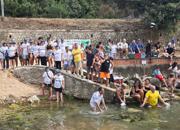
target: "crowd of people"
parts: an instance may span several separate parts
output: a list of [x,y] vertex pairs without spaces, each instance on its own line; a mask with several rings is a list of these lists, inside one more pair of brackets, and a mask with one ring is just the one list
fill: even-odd
[[[72,47],[66,46],[63,39],[52,40],[51,35],[46,39],[40,37],[36,40],[26,39],[19,44],[13,41],[8,43],[3,42],[1,47],[0,45],[0,64],[2,69],[12,69],[20,65],[22,66],[31,65],[41,65],[50,67],[54,67],[58,70],[64,69],[65,71],[70,72],[75,75],[79,77],[84,77],[95,82],[104,83],[108,87],[111,82],[116,88],[116,96],[121,105],[124,106],[126,105],[126,99],[125,94],[126,86],[121,78],[117,83],[114,79],[113,72],[114,65],[112,60],[121,57],[119,58],[127,59],[129,55],[133,54],[137,56],[140,54],[139,58],[146,57],[151,57],[155,55],[159,56],[161,45],[158,41],[154,46],[150,40],[145,45],[140,39],[134,40],[128,44],[125,38],[120,42],[116,44],[111,40],[108,41],[106,45],[101,42],[97,44],[92,43],[86,46],[82,44],[73,43]],[[143,82],[140,80],[136,80],[130,92],[130,96],[137,100],[141,104],[141,108],[147,104],[150,106],[157,106],[159,100],[165,105],[167,105],[161,97],[159,91],[158,86],[154,86],[149,79],[144,79]],[[62,101],[63,103],[63,90],[65,86],[63,74],[62,76],[59,70],[58,72],[55,76],[52,71],[47,67],[43,75],[44,82],[42,88],[42,94],[44,95],[46,86],[49,90],[49,99],[51,99],[53,92],[53,87],[56,92],[57,102]],[[166,80],[158,67],[154,71],[152,75],[160,81],[161,81],[164,86],[168,88],[171,96],[173,96],[173,92],[174,88],[180,85],[180,72],[178,69],[178,64],[175,62],[171,64],[169,70],[172,72]],[[93,94],[90,103],[90,105],[93,111],[107,109],[103,97],[104,91],[101,87],[99,90]],[[180,41],[178,40],[172,41],[164,48],[164,51],[163,55],[172,59],[174,55],[175,49],[175,45]],[[101,101],[104,104],[102,109],[100,105]],[[83,67],[86,69],[86,74],[84,75]]]

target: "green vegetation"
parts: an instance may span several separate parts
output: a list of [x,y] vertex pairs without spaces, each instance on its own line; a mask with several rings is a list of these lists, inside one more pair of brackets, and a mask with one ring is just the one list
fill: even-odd
[[37,17],[60,18],[144,18],[145,25],[149,25],[150,22],[154,22],[156,23],[158,28],[165,28],[170,25],[174,25],[180,17],[180,4],[179,0],[4,0],[5,2],[5,12],[6,16],[21,17]]

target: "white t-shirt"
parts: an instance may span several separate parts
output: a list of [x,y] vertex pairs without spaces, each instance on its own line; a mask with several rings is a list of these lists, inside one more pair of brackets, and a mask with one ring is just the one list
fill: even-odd
[[4,46],[2,47],[1,48],[4,56],[5,58],[5,54],[8,53],[8,47],[6,46]]
[[4,59],[4,49],[3,51],[2,47],[0,47],[0,59]]
[[59,43],[58,45],[61,50],[61,54],[62,53],[65,51],[65,47],[64,43]]
[[63,75],[55,75],[54,80],[54,88],[61,88],[62,87],[62,83],[64,80],[64,79]]
[[46,56],[46,45],[43,45],[39,46],[39,56],[42,57]]
[[54,52],[54,60],[57,61],[61,61],[62,59],[62,53],[60,49],[56,50]]
[[95,91],[97,92],[94,92],[91,98],[90,103],[91,107],[96,107],[96,104],[98,104],[102,101],[103,97],[103,95],[100,95],[99,91]]
[[127,43],[119,42],[118,44],[118,48],[121,49],[128,49],[128,44]]
[[51,84],[52,78],[54,77],[53,72],[49,70],[48,72],[44,72],[43,75],[43,82],[46,84]]
[[16,52],[16,47],[14,46],[12,46],[8,48],[8,53],[9,57],[14,57]]
[[39,46],[37,45],[33,45],[32,47],[32,51],[34,52],[31,52],[35,55],[38,55],[39,53]]
[[70,61],[72,60],[72,53],[70,51],[66,52],[66,50],[63,54],[64,65],[65,64],[66,64]]
[[21,46],[23,56],[24,55],[28,55],[29,51],[28,53],[29,44],[27,43],[23,43]]
[[112,54],[117,53],[117,45],[113,44],[111,47],[111,53],[114,53]]
[[112,65],[111,63],[110,66],[109,70],[110,74],[113,74],[113,70]]

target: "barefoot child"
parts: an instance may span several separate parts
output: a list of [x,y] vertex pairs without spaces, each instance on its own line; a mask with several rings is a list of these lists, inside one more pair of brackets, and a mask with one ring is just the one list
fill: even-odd
[[[64,89],[64,79],[63,75],[61,75],[59,71],[58,71],[56,75],[54,77],[54,88],[56,92],[56,94],[57,102],[61,101],[62,104],[63,102],[63,93],[62,93]],[[59,98],[60,96],[60,100]]]

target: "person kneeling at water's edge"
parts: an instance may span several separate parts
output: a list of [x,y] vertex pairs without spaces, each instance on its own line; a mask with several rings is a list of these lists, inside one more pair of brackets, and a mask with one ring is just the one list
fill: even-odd
[[156,90],[155,86],[151,85],[150,88],[149,92],[148,90],[145,96],[145,98],[142,105],[139,107],[144,107],[146,105],[149,107],[159,107],[159,102],[157,101],[160,101],[163,105],[168,106],[171,104],[166,103],[162,98],[158,91]]
[[[100,87],[98,90],[99,91],[94,92],[91,98],[90,103],[91,108],[93,112],[103,112],[103,110],[107,110],[107,109],[104,99],[103,94],[104,96],[104,89]],[[102,102],[102,107],[101,105]]]

